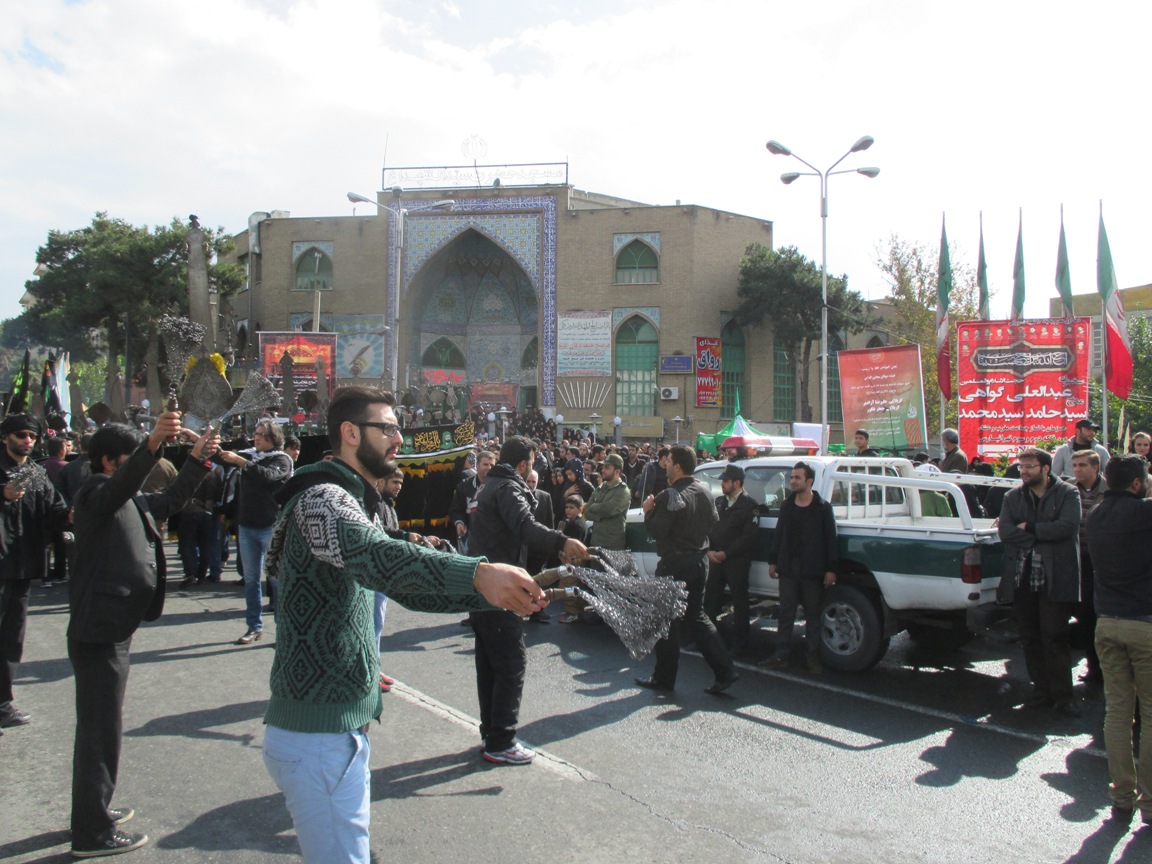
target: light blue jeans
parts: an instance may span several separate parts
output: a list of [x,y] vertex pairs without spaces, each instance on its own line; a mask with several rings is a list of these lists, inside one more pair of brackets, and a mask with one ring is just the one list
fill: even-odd
[[374,620],[376,647],[377,651],[379,651],[384,626],[388,597],[380,592],[374,592]]
[[244,588],[246,603],[246,622],[249,631],[262,631],[262,593],[261,582],[263,574],[265,555],[273,533],[273,528],[252,528],[240,526],[238,530],[238,544],[244,570]]
[[270,776],[284,795],[305,861],[314,864],[368,864],[370,857],[369,831],[370,815],[370,744],[367,736],[358,730],[339,733],[307,733],[290,731],[270,725],[265,727],[263,758]]

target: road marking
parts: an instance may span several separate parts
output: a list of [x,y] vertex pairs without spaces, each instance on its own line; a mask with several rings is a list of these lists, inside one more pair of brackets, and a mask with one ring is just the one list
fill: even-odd
[[[1050,735],[1011,728],[993,721],[989,715],[974,717],[922,706],[887,697],[860,692],[847,687],[779,670],[764,670],[750,663],[736,662],[736,666],[744,670],[780,678],[809,687],[911,712],[946,721],[954,725],[971,727],[1067,750],[1075,749],[1098,758],[1106,758],[1106,751],[1089,745],[1094,736],[1087,732],[1077,735]],[[684,650],[684,654],[703,657],[698,651]]]
[[[398,697],[443,719],[476,733],[479,729],[479,720],[420,691],[406,685],[397,679],[393,684],[390,692]],[[560,757],[519,738],[525,746],[537,751],[537,759],[533,763],[569,779],[582,781],[603,782],[596,774],[567,761]]]

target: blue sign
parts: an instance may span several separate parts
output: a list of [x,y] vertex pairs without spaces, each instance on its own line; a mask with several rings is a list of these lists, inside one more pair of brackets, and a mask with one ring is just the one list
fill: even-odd
[[693,357],[689,355],[665,355],[659,357],[659,372],[662,374],[692,374],[693,370]]

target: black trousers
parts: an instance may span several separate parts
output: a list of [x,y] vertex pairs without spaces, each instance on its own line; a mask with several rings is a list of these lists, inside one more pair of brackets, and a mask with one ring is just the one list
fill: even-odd
[[14,698],[13,691],[13,684],[22,655],[25,636],[31,579],[0,579],[0,711],[9,708]]
[[1077,647],[1084,650],[1089,672],[1100,672],[1100,662],[1095,647],[1095,634],[1097,618],[1094,603],[1094,568],[1087,550],[1082,548],[1081,553],[1081,599],[1074,612],[1077,622],[1072,637]]
[[1070,618],[1076,604],[1050,601],[1046,587],[1037,592],[1032,591],[1026,579],[1024,584],[1016,588],[1013,605],[1013,612],[1018,626],[1026,665],[1036,696],[1049,699],[1057,703],[1069,701],[1074,697],[1071,673]]
[[470,612],[470,620],[476,636],[475,659],[480,718],[480,733],[488,752],[499,752],[511,747],[515,739],[526,669],[526,651],[522,618],[514,613],[505,611]]
[[738,651],[745,647],[749,639],[750,629],[749,619],[750,615],[749,578],[751,558],[732,558],[719,564],[709,563],[703,603],[705,612],[714,623],[719,616],[723,605],[724,589],[728,588],[732,597],[733,611],[732,615],[734,629],[731,650]]
[[779,607],[776,643],[776,656],[785,659],[789,657],[794,626],[799,606],[803,605],[805,612],[805,654],[810,657],[819,655],[821,642],[821,616],[823,601],[823,583],[820,579],[793,577],[781,575],[779,579]]
[[76,725],[73,766],[71,828],[73,846],[80,849],[95,846],[109,838],[114,830],[114,822],[108,809],[116,787],[121,748],[123,702],[128,677],[130,639],[117,643],[86,643],[69,638],[68,643],[69,657],[74,669],[76,693]]
[[706,579],[706,557],[703,552],[696,555],[662,556],[657,566],[656,575],[672,578],[685,583],[688,591],[685,615],[671,623],[668,637],[657,642],[654,651],[657,663],[652,677],[658,682],[669,687],[674,686],[677,675],[682,631],[686,628],[717,678],[726,677],[733,672],[732,660],[713,623],[703,609],[703,596]]

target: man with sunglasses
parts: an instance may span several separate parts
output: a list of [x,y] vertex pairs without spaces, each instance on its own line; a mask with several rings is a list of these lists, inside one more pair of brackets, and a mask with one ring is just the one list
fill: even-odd
[[14,704],[13,684],[22,655],[28,608],[28,600],[32,580],[44,578],[46,570],[46,550],[55,531],[63,531],[67,523],[68,506],[42,467],[29,458],[40,435],[41,427],[34,417],[22,415],[8,415],[0,424],[0,485],[4,486],[0,506],[0,729],[23,725],[30,721],[30,716]]
[[369,862],[370,772],[369,727],[383,712],[373,618],[373,592],[380,591],[403,606],[427,612],[455,612],[501,608],[525,616],[546,605],[543,592],[521,568],[434,550],[388,537],[378,517],[376,481],[388,474],[402,440],[392,393],[353,385],[336,390],[326,416],[333,459],[301,468],[278,496],[284,504],[268,550],[267,572],[280,579],[280,610],[263,749],[266,768],[285,797],[306,862]]

